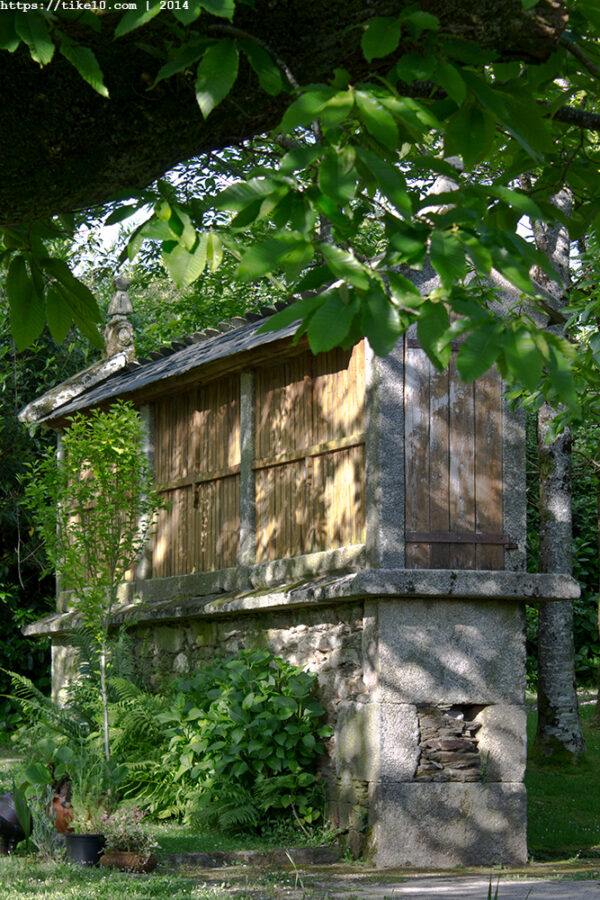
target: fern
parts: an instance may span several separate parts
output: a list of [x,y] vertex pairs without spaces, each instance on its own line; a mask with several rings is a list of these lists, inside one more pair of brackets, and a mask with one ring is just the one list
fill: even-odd
[[79,741],[81,737],[81,727],[83,723],[89,727],[90,723],[87,717],[82,714],[81,710],[69,706],[61,707],[41,692],[30,679],[18,673],[6,671],[10,677],[14,693],[10,698],[18,704],[26,716],[32,721],[40,720],[54,732],[74,741]]
[[220,783],[209,782],[192,795],[186,816],[187,820],[193,822],[198,826],[216,827],[225,831],[235,830],[239,828],[257,827],[261,817],[261,812],[250,790],[237,783]]

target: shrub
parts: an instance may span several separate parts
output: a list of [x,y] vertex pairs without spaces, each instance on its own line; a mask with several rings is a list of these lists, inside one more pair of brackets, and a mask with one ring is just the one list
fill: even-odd
[[331,736],[331,729],[321,721],[325,710],[313,697],[316,677],[264,651],[242,651],[176,682],[176,693],[171,709],[158,717],[168,726],[169,748],[160,765],[173,772],[171,787],[175,791],[181,788],[182,808],[189,818],[228,829],[241,825],[254,827],[266,815],[288,811],[302,822],[313,822],[322,815],[322,797],[316,774],[317,760],[323,749],[322,739]]

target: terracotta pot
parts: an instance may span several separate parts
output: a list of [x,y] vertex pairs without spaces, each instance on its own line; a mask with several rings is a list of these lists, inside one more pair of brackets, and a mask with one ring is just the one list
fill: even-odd
[[65,834],[73,831],[73,830],[70,824],[73,816],[73,812],[70,808],[63,805],[61,798],[58,792],[54,796],[52,803],[52,807],[56,830],[61,834]]
[[100,859],[100,865],[104,867],[117,868],[133,872],[151,872],[156,868],[157,862],[157,858],[153,853],[147,854],[141,854],[129,851],[106,851]]

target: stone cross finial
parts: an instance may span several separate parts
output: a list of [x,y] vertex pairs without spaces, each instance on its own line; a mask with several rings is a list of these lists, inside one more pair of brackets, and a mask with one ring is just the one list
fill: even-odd
[[134,330],[128,317],[133,311],[128,292],[130,279],[118,275],[114,280],[116,291],[111,301],[108,311],[108,321],[104,333],[106,347],[105,356],[109,358],[121,352],[125,352],[130,360],[135,359]]

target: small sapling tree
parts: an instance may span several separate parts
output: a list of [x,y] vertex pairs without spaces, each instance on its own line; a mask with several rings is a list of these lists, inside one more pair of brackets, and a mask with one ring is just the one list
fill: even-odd
[[48,558],[60,579],[60,588],[72,591],[72,605],[81,615],[82,624],[89,632],[98,651],[103,719],[105,758],[110,759],[107,689],[108,640],[111,615],[118,600],[118,588],[142,552],[161,501],[153,485],[153,473],[144,453],[145,430],[139,416],[131,404],[119,401],[107,411],[94,411],[89,415],[77,414],[70,420],[63,436],[59,455],[50,454],[33,468],[27,487],[27,501],[45,544]]

